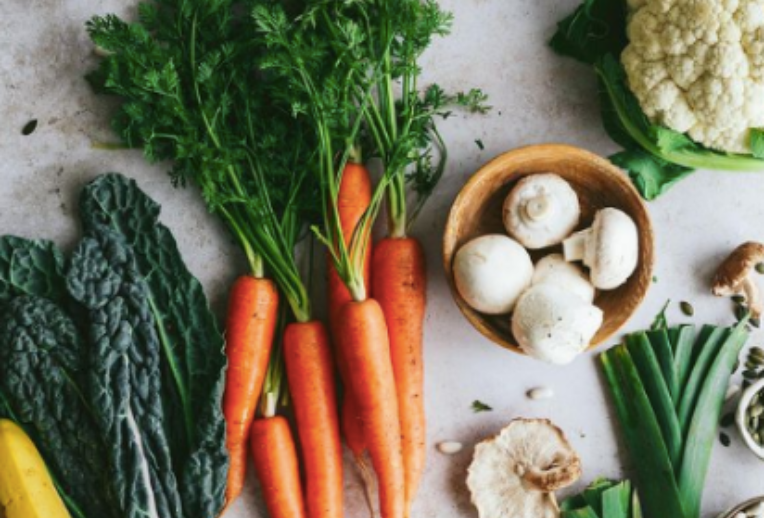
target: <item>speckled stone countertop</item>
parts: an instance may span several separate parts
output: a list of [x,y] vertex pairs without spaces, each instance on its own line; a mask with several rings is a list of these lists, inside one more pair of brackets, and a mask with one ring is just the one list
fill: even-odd
[[[413,232],[425,242],[430,268],[426,340],[426,396],[429,425],[428,469],[415,507],[414,518],[477,517],[464,482],[473,444],[517,416],[549,417],[564,429],[583,459],[585,483],[600,475],[619,477],[628,466],[617,441],[612,413],[608,407],[595,359],[587,355],[566,368],[545,365],[495,347],[469,326],[453,303],[440,267],[440,240],[447,212],[461,185],[480,165],[506,149],[533,143],[564,141],[605,155],[616,149],[600,126],[593,74],[585,67],[553,55],[546,45],[558,19],[572,9],[578,0],[441,0],[456,16],[451,37],[437,41],[425,59],[426,78],[452,90],[481,86],[489,93],[494,110],[482,117],[454,117],[441,125],[452,156],[445,179]],[[244,263],[221,225],[206,213],[195,191],[172,189],[162,166],[149,167],[138,152],[96,150],[92,142],[113,140],[108,124],[109,100],[94,98],[81,76],[93,66],[92,48],[84,30],[84,22],[95,13],[133,14],[136,2],[111,0],[1,0],[0,11],[0,234],[46,237],[70,248],[78,233],[75,205],[79,188],[89,179],[105,171],[119,171],[137,179],[143,189],[163,205],[163,221],[173,230],[191,270],[201,279],[216,309],[224,307],[227,288]],[[667,299],[692,301],[698,322],[729,323],[731,316],[729,302],[709,296],[709,280],[718,261],[733,247],[747,239],[764,240],[764,175],[698,173],[649,206],[656,230],[657,280],[640,310],[629,323],[626,330],[646,327]],[[709,518],[749,497],[764,493],[764,464],[747,451],[734,429],[732,446],[715,450],[706,492],[704,517]],[[230,518],[266,516],[254,480],[229,514]],[[367,515],[358,481],[348,463],[347,488],[347,518],[362,518]],[[440,455],[433,445],[442,440],[462,441],[467,447],[455,456]],[[556,398],[533,402],[524,397],[527,389],[537,386],[554,387]],[[474,415],[469,406],[477,398],[490,404],[494,411]],[[32,118],[40,120],[37,130],[26,138],[20,129]],[[684,319],[674,303],[669,317]],[[757,333],[751,343],[762,344],[764,337]]]

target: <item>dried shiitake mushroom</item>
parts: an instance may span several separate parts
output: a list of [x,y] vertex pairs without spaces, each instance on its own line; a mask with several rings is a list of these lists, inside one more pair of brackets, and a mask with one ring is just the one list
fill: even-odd
[[496,436],[480,443],[476,446],[473,460],[468,471],[467,484],[472,495],[472,500],[478,510],[480,518],[559,518],[559,510],[554,492],[574,483],[581,475],[581,461],[560,429],[546,419],[515,419]]

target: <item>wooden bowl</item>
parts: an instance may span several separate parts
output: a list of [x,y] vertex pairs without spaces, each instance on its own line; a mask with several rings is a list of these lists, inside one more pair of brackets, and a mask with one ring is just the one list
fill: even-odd
[[[608,161],[590,152],[567,145],[548,144],[529,146],[513,150],[498,157],[479,170],[462,189],[452,207],[444,233],[443,258],[448,281],[452,293],[461,311],[475,328],[489,339],[510,350],[522,353],[511,332],[511,321],[509,315],[491,316],[482,314],[471,308],[459,294],[455,286],[452,268],[453,258],[460,247],[472,239],[487,234],[506,234],[502,220],[502,204],[515,183],[526,176],[538,173],[553,172],[568,181],[578,195],[581,206],[580,230],[589,227],[597,210],[608,207],[618,208],[628,214],[637,224],[639,235],[639,260],[636,270],[625,284],[612,291],[598,291],[595,303],[604,313],[604,323],[593,339],[590,348],[603,343],[623,326],[642,302],[652,281],[653,257],[653,232],[646,206],[626,175]],[[534,262],[546,255],[561,251],[561,245],[542,250],[530,251]]]

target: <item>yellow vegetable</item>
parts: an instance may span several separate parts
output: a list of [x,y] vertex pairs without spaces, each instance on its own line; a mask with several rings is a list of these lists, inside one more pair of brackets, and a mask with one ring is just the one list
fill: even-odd
[[55,487],[45,464],[34,444],[21,428],[11,421],[0,419],[0,490],[0,517],[7,518],[71,518],[62,500]]

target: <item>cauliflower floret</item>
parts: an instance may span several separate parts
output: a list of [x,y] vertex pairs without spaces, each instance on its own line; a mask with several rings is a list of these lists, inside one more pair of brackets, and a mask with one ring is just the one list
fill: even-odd
[[749,128],[764,128],[764,0],[630,0],[631,10],[627,31],[630,42],[621,57],[630,87],[650,121],[689,135],[694,140],[714,149],[731,152],[750,153]]

